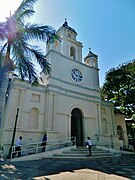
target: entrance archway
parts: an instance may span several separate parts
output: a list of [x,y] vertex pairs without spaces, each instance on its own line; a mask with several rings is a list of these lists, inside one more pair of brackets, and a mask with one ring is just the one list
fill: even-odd
[[83,146],[83,139],[82,124],[82,115],[81,111],[77,108],[76,108],[72,110],[71,115],[71,136],[77,137],[76,138],[76,145],[79,146]]

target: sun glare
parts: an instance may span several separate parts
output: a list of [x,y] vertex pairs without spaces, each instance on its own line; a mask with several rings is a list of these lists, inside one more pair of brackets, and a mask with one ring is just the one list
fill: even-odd
[[15,13],[14,12],[20,4],[22,1],[23,0],[0,0],[0,22],[5,21],[6,17],[9,17],[11,11],[11,14]]

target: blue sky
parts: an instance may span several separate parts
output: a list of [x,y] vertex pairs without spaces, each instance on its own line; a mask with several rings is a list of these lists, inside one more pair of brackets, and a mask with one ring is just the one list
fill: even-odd
[[[100,76],[100,86],[104,83],[105,74],[109,69],[113,67],[117,67],[118,65],[133,59],[135,58],[135,0],[75,0],[38,0],[35,6],[35,10],[36,12],[32,21],[41,24],[51,25],[53,27],[57,30],[64,22],[64,19],[67,18],[68,24],[78,32],[77,40],[83,43],[83,58],[87,55],[89,47],[92,51],[92,52],[98,55],[99,62]],[[9,0],[12,1],[18,1],[16,0]]]

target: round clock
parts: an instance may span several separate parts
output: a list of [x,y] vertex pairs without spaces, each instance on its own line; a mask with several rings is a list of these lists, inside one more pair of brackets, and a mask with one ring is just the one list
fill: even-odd
[[76,82],[81,82],[83,77],[82,74],[78,69],[74,68],[73,70],[72,68],[71,75],[72,79]]

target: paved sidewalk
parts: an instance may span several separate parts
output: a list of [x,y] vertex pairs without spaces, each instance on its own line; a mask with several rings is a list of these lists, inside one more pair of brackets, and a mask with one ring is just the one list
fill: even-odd
[[29,179],[42,180],[126,180],[128,179],[135,180],[135,155],[133,154],[131,155],[122,155],[122,157],[106,158],[97,159],[83,160],[72,160],[48,159],[32,161],[20,162],[1,161],[0,162],[0,180],[8,180],[6,179],[15,180],[25,180]]

